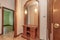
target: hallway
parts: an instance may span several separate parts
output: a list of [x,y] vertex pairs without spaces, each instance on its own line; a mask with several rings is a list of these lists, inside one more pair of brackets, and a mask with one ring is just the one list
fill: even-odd
[[[6,25],[4,29],[7,29],[5,30],[6,32],[5,33],[6,35],[0,35],[0,40],[27,40],[21,37],[21,35],[15,38],[13,36],[15,34],[16,36],[19,35],[20,33],[23,33],[23,29],[24,29],[23,26],[24,25],[24,19],[25,17],[24,14],[25,14],[24,7],[26,3],[28,2],[28,0],[8,0],[6,1],[6,0],[0,0],[0,34],[2,33],[2,18],[3,16],[2,15],[3,14],[2,7],[3,7],[14,10],[14,31],[15,33],[12,32],[11,33],[6,34],[9,31],[10,33],[11,29],[8,29],[8,28],[11,28],[11,27],[6,28]],[[31,9],[30,10],[31,10],[31,12],[32,14],[31,14],[32,16],[31,16],[32,19],[31,21],[32,24],[36,23],[37,22],[38,25],[39,25],[39,28],[40,30],[37,30],[37,27],[34,27],[34,31],[33,28],[31,26],[32,29],[31,32],[29,30],[26,30],[27,31],[26,34],[27,34],[26,36],[28,35],[29,36],[29,35],[31,36],[30,33],[33,34],[32,37],[35,37],[37,35],[37,37],[39,38],[39,40],[42,39],[42,40],[47,40],[48,36],[47,36],[47,0],[37,0],[37,2],[36,3],[33,3],[34,5],[30,4],[30,7]],[[37,17],[36,17],[36,14],[39,14],[38,16],[38,22],[36,21]],[[40,7],[38,7],[38,10],[37,7],[35,6],[35,4]],[[35,17],[32,15],[35,14]],[[27,29],[30,29],[27,27]],[[36,35],[34,35],[34,32]],[[38,1],[39,3],[37,3]],[[35,18],[34,20],[33,18]],[[39,31],[38,33],[37,31]],[[24,32],[24,34],[26,33]],[[39,35],[40,37],[38,37]],[[32,11],[33,8],[33,11]],[[30,23],[30,22],[27,22]],[[28,9],[30,9],[28,8]],[[29,12],[30,13],[30,11]],[[40,13],[42,13],[40,14]],[[26,14],[26,15],[28,15]],[[30,21],[30,19],[29,20]],[[24,30],[24,31],[26,31]],[[33,1],[34,1],[34,0]],[[29,4],[29,3],[28,3]],[[36,3],[37,3],[37,4]],[[38,4],[38,5],[37,5]],[[34,7],[33,6],[34,6]],[[27,11],[28,11],[28,10]],[[39,11],[39,12],[38,12]],[[34,21],[35,21],[35,22]],[[33,22],[34,22],[34,23]],[[35,30],[36,29],[36,30]],[[44,30],[43,29],[44,29]],[[32,30],[33,30],[33,31]],[[37,31],[36,31],[37,30]],[[37,35],[38,34],[38,35]]]

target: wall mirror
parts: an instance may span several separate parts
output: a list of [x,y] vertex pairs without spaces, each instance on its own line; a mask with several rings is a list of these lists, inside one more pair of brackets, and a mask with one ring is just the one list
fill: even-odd
[[25,19],[25,24],[28,25],[38,25],[38,1],[34,0],[27,2],[25,6],[24,5],[25,9],[24,7]]
[[[24,6],[24,19],[23,32],[23,37],[29,39],[27,40],[38,40],[39,38],[39,14],[38,10],[39,12],[38,7],[38,1],[36,0],[30,0],[26,2]],[[38,39],[36,39],[36,38],[37,38]]]

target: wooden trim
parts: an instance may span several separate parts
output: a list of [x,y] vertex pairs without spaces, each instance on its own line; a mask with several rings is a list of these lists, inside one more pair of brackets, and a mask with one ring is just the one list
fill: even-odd
[[38,2],[38,33],[39,31],[38,35],[39,40],[40,38],[40,5],[38,0],[37,0]]
[[3,13],[4,11],[2,6],[2,8],[2,36],[3,34]]
[[15,10],[9,8],[3,7],[2,8],[13,11]]
[[23,34],[21,33],[17,35],[16,34],[15,38]]
[[15,30],[14,33],[14,37],[18,36],[17,35],[17,17],[16,13],[17,9],[17,0],[15,0],[15,13],[14,18],[15,16],[14,20],[15,22],[14,27],[15,25],[14,30]]
[[50,36],[49,33],[50,31],[49,28],[50,30],[49,25],[49,20],[50,22],[49,17],[49,8],[48,10],[49,6],[49,0],[46,2],[48,3],[47,6],[47,24],[48,36],[49,40],[50,40]]
[[0,8],[1,10],[1,6]]
[[1,33],[0,35],[2,35]]
[[[53,0],[48,0],[48,6],[47,6],[48,8],[47,9],[48,11],[47,12],[48,14],[47,14],[47,29],[48,29],[48,38],[49,38],[49,40],[51,40],[50,36],[51,37],[52,34],[52,37],[53,37],[53,33],[51,32],[54,31],[52,30],[52,22],[53,22]],[[52,31],[51,31],[52,30]]]

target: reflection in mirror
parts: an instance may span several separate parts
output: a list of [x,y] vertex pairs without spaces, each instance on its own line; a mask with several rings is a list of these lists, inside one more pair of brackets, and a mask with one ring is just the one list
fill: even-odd
[[24,19],[23,32],[23,37],[28,39],[29,40],[38,40],[39,38],[39,29],[38,25],[39,27],[38,22],[38,17],[39,19],[38,14],[39,14],[38,11],[38,1],[34,0],[30,0],[29,2],[28,0],[24,6]]
[[32,25],[38,25],[38,2],[36,1],[34,2],[32,1],[30,2],[26,5],[25,10],[26,20],[27,20],[25,24]]
[[27,16],[27,10],[25,8],[25,13]]

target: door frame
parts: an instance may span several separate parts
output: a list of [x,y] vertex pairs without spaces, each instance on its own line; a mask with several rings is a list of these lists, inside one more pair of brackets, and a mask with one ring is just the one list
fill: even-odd
[[47,8],[48,6],[47,11],[48,9],[47,14],[48,12],[47,17],[47,23],[48,35],[49,40],[53,40],[53,1],[55,0],[48,0],[48,2],[47,6],[48,4]]
[[10,10],[13,11],[13,19],[14,17],[13,21],[13,25],[14,33],[14,37],[17,35],[16,32],[17,34],[16,29],[17,31],[15,24],[16,26],[15,22],[16,24],[16,19],[15,21],[16,17],[15,19],[16,15],[15,17],[16,14],[14,10],[4,7],[2,7],[2,34],[3,36],[4,25],[3,27],[4,21],[4,9]]

